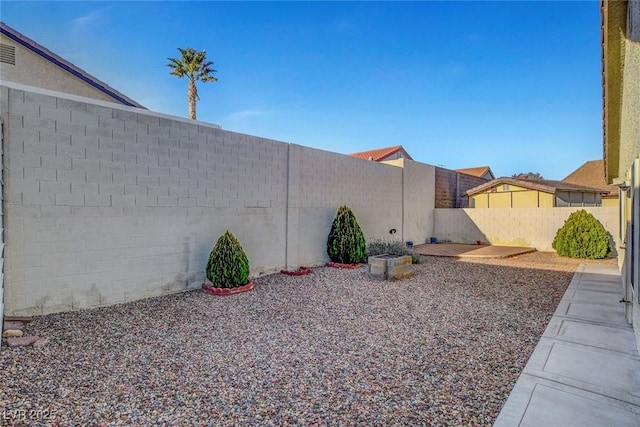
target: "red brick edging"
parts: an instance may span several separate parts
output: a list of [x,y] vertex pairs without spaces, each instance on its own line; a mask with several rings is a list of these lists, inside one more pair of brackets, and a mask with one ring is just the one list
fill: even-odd
[[205,292],[220,296],[225,295],[230,295],[250,291],[254,288],[254,282],[250,280],[247,284],[238,287],[232,288],[217,288],[212,286],[205,283],[202,284],[202,288]]
[[336,268],[349,269],[353,269],[358,268],[362,265],[361,263],[351,264],[345,264],[333,262],[327,262],[326,265],[328,267]]
[[293,271],[285,270],[284,269],[280,271],[283,274],[294,276],[300,276],[308,274],[311,272],[311,269],[307,267],[301,266],[300,266],[298,270]]

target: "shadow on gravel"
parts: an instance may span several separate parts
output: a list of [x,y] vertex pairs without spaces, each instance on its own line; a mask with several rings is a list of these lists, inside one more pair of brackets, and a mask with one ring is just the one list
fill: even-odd
[[[492,425],[572,277],[575,265],[560,262],[543,264],[534,258],[511,259],[488,263],[429,257],[415,267],[415,277],[397,282],[378,282],[368,279],[366,266],[352,271],[315,267],[309,275],[296,277],[278,274],[257,278],[253,292],[218,298],[198,290],[107,307],[38,317],[27,326],[27,333],[51,339],[45,347],[2,348],[0,367],[3,377],[0,393],[0,409],[7,416],[32,412],[34,417],[53,414],[52,420],[34,420],[42,424],[213,425],[257,424],[266,425],[348,425],[377,424]],[[7,423],[28,424],[15,418]]]

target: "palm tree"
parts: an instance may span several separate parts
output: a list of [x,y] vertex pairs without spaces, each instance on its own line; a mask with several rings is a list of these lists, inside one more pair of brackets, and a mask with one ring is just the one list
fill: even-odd
[[212,68],[213,62],[206,60],[206,51],[199,52],[192,48],[186,48],[184,49],[178,48],[181,54],[181,58],[166,58],[171,62],[166,65],[172,69],[171,74],[181,78],[186,76],[189,80],[188,93],[189,117],[194,120],[196,119],[196,102],[199,98],[196,86],[196,81],[209,82],[216,82],[217,78],[212,75],[217,71]]

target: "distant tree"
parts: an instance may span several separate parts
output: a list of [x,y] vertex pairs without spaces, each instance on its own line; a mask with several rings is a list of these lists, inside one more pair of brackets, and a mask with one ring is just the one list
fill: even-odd
[[528,180],[543,180],[544,178],[540,173],[528,172],[529,173],[524,173],[514,174],[510,177],[512,178]]
[[178,49],[181,54],[181,58],[167,58],[170,62],[166,65],[173,70],[169,73],[180,78],[186,77],[189,79],[188,90],[189,117],[194,120],[196,119],[196,102],[199,98],[196,85],[196,81],[207,82],[216,82],[217,78],[212,75],[217,71],[212,68],[213,62],[207,60],[205,51],[199,52],[192,48]]

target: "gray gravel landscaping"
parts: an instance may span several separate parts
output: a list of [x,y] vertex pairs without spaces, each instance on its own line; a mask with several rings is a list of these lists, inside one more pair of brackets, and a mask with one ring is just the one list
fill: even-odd
[[[6,348],[0,354],[0,424],[12,425],[9,416],[19,411],[55,414],[53,425],[136,425],[492,425],[571,279],[578,262],[559,260],[556,255],[536,253],[506,260],[462,262],[453,259],[424,257],[413,278],[394,283],[370,281],[365,267],[354,270],[315,268],[310,275],[297,277],[276,274],[257,278],[254,291],[220,298],[198,290],[107,307],[38,317],[26,327],[26,332],[51,340],[43,347]],[[35,415],[30,423],[45,423]]]

